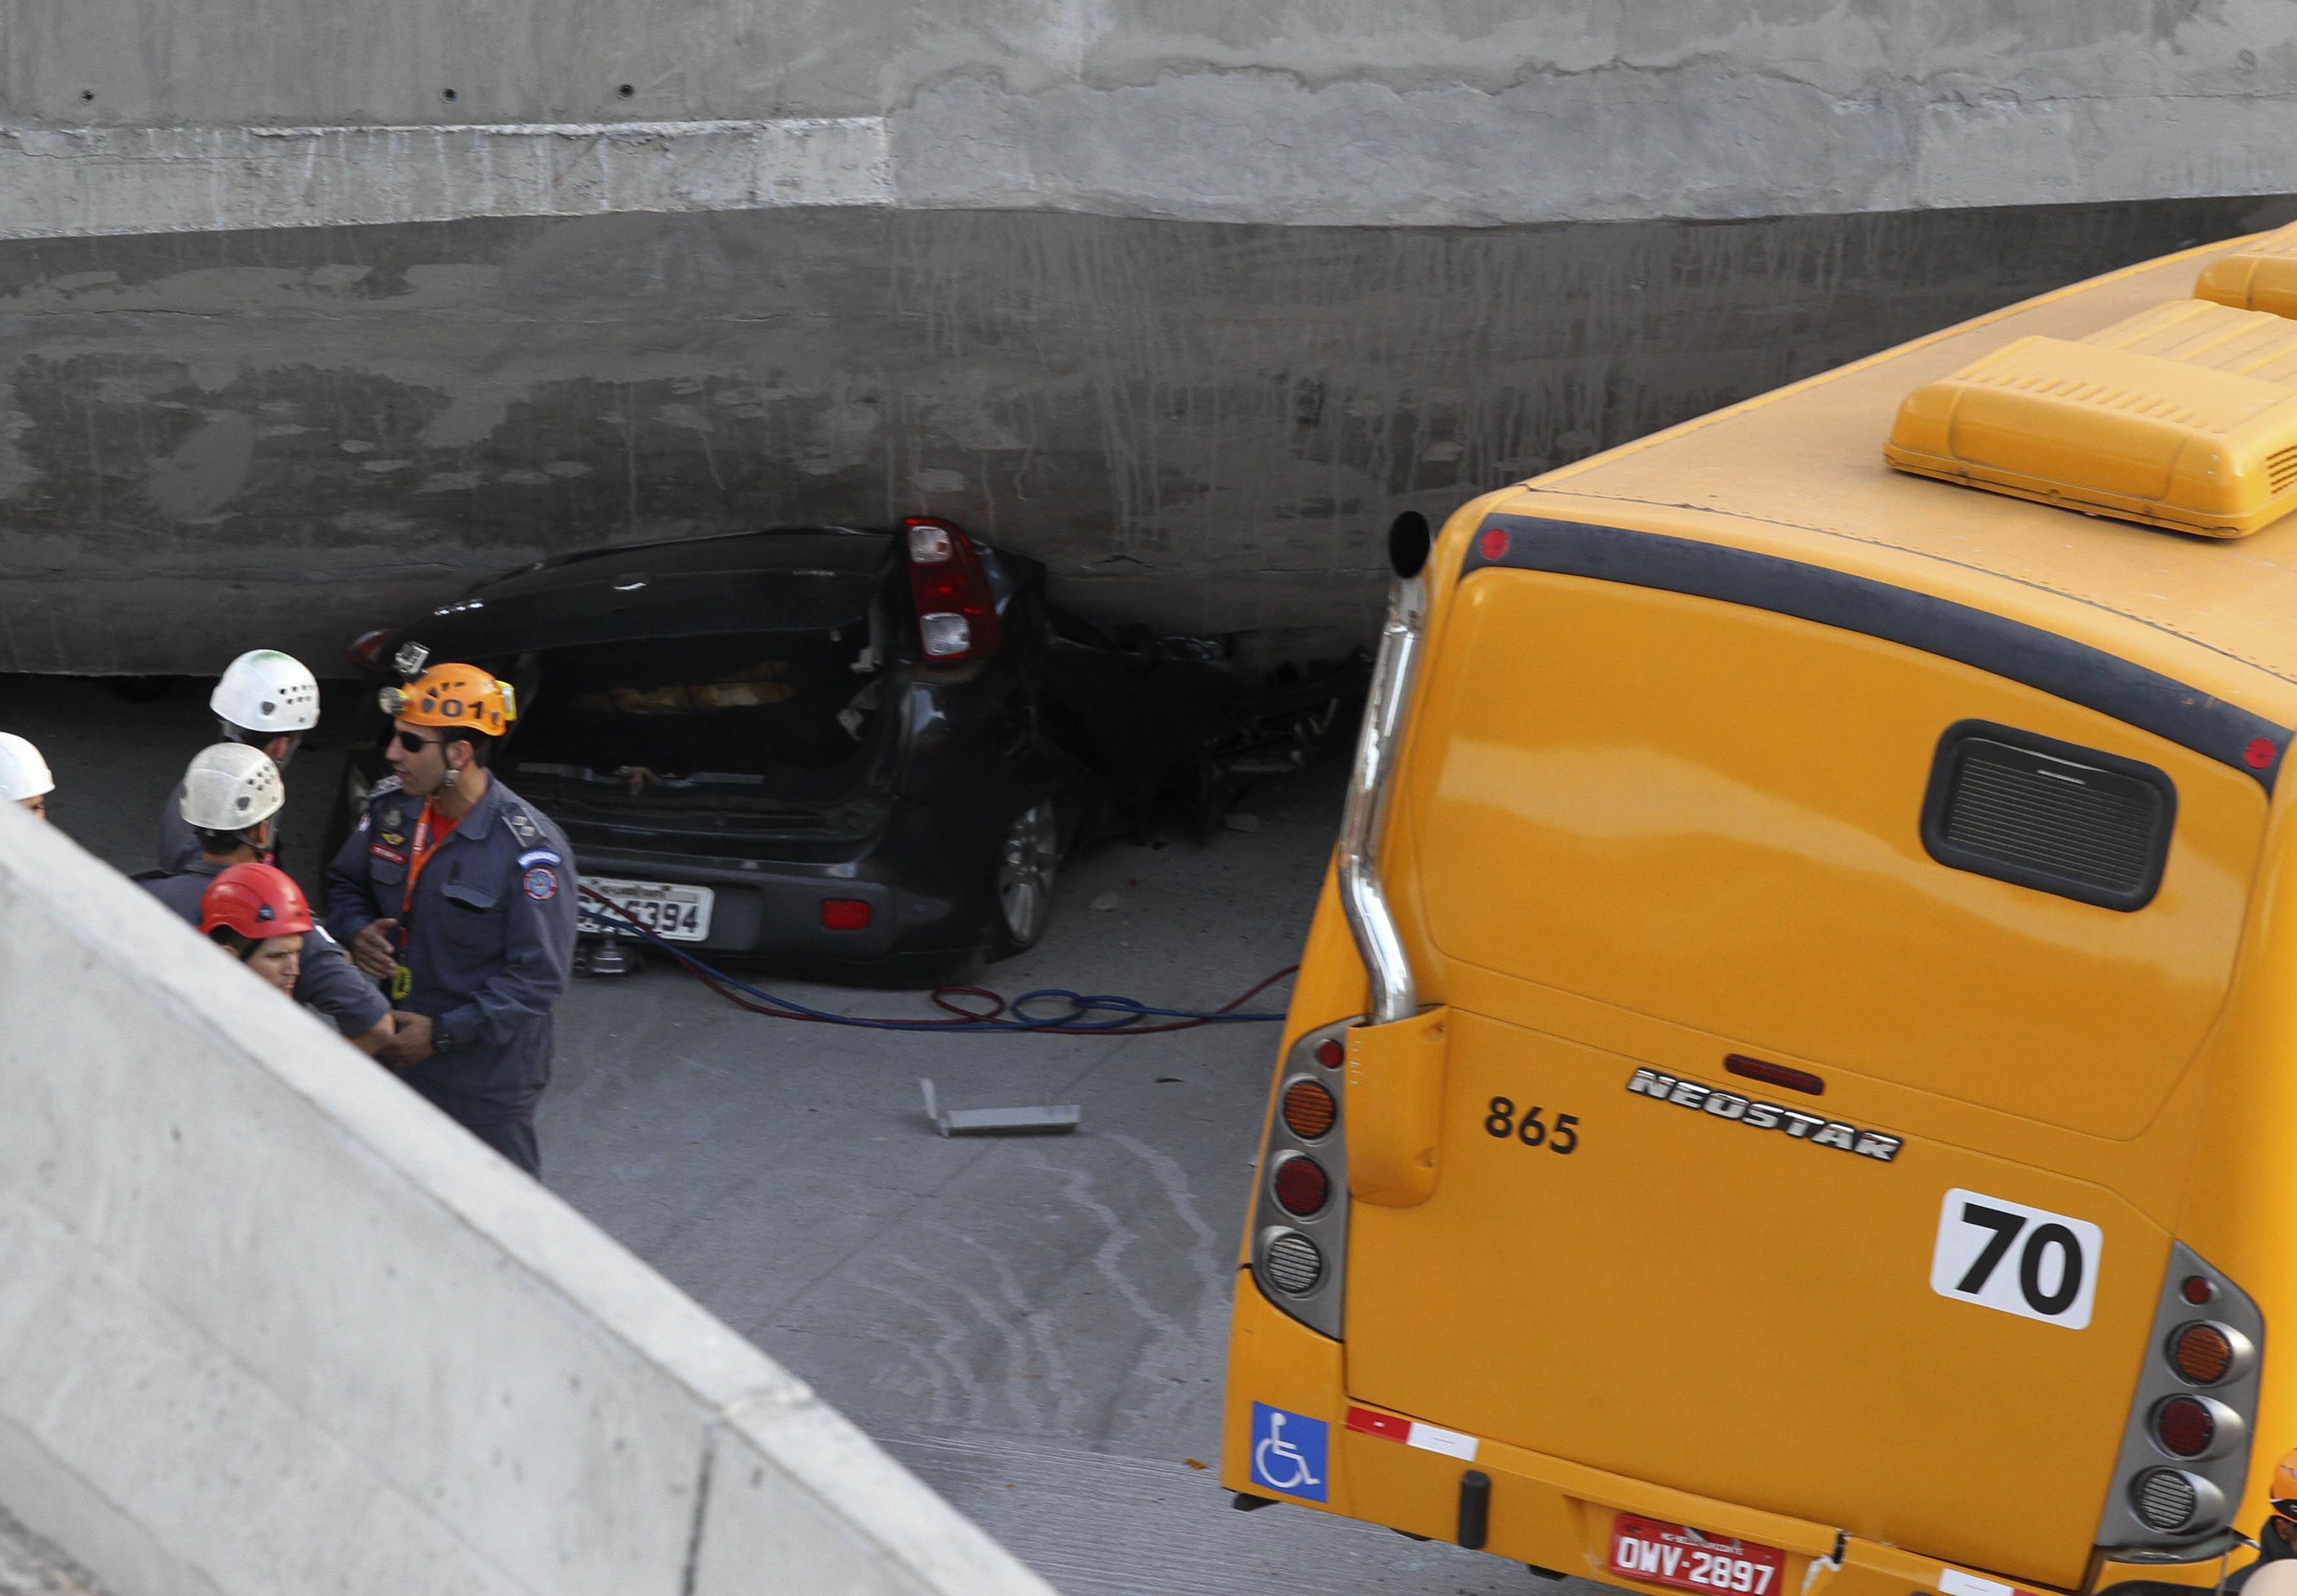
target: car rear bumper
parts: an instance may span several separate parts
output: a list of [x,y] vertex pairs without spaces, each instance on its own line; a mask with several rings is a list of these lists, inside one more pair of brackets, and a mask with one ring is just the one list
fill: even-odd
[[[694,858],[643,851],[577,847],[576,865],[581,876],[706,887],[714,894],[707,937],[672,944],[702,956],[722,955],[767,957],[827,966],[862,964],[900,954],[959,957],[969,951],[978,934],[965,925],[959,902],[895,882],[869,851],[846,860],[817,862]],[[823,904],[830,900],[865,902],[870,909],[866,927],[834,930],[824,926]]]

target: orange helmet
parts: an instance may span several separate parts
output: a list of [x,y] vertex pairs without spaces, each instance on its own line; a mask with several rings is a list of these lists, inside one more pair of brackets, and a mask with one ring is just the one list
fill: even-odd
[[2297,1519],[2297,1448],[2284,1453],[2276,1464],[2269,1479],[2268,1494],[2274,1510],[2284,1518]]
[[491,736],[501,736],[516,716],[513,687],[473,666],[457,662],[433,665],[403,687],[383,687],[378,699],[385,713],[413,725],[477,731]]
[[201,932],[205,935],[221,926],[256,940],[313,931],[314,923],[301,889],[283,871],[270,865],[249,862],[220,871],[201,899]]

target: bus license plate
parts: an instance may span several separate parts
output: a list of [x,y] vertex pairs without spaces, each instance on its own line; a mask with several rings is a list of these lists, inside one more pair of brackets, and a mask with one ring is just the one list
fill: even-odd
[[1746,1596],[1776,1596],[1782,1577],[1784,1552],[1768,1546],[1701,1534],[1686,1526],[1620,1513],[1615,1522],[1610,1554],[1610,1572],[1642,1583],[1695,1592],[1742,1593]]
[[[704,941],[709,934],[714,897],[712,888],[584,876],[580,879],[582,887],[593,889],[626,911],[641,926],[667,941]],[[583,932],[625,935],[634,934],[622,918],[586,898],[582,901],[579,928]]]

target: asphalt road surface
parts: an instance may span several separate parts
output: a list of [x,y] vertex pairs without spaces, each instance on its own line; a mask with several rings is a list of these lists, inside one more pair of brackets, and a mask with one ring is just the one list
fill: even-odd
[[[1229,1299],[1277,1027],[1253,1024],[1130,1038],[963,1037],[893,1033],[767,1020],[737,1010],[672,967],[577,982],[559,1010],[557,1073],[540,1115],[546,1181],[553,1189],[817,1388],[900,1460],[1072,1596],[1194,1596],[1277,1590],[1458,1596],[1556,1589],[1514,1564],[1294,1508],[1237,1514],[1216,1480]],[[982,977],[1008,996],[1039,986],[1119,993],[1175,1007],[1214,1007],[1296,958],[1338,821],[1344,749],[1313,770],[1262,785],[1244,801],[1257,830],[1224,830],[1207,844],[1105,845],[1063,876],[1052,927],[1040,947]],[[157,804],[208,734],[204,683],[136,704],[86,681],[0,677],[0,728],[32,736],[57,769],[54,818],[89,849],[125,869],[149,866]],[[927,1127],[917,1082],[927,1075],[950,1107],[1075,1102],[1083,1128],[1066,1138],[943,1139]],[[309,882],[341,755],[322,736],[290,769],[289,867]],[[922,997],[758,981],[839,1013],[916,1017],[931,1014]]]

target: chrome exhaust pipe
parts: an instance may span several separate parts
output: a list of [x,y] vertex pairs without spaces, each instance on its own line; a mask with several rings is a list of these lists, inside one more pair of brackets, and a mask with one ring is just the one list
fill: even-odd
[[1415,681],[1423,638],[1427,597],[1422,574],[1430,539],[1427,521],[1415,512],[1399,515],[1388,532],[1390,560],[1395,572],[1343,813],[1338,851],[1339,893],[1353,937],[1370,979],[1372,1000],[1371,1024],[1387,1024],[1410,1017],[1419,1011],[1414,977],[1379,875],[1374,855],[1381,838],[1403,716]]

